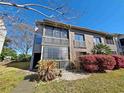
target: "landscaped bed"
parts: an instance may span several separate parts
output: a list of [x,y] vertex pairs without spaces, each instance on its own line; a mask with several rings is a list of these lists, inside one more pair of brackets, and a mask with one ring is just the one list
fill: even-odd
[[36,89],[35,93],[124,93],[124,69],[119,69],[121,70],[117,70],[107,73],[95,73],[93,74],[89,77],[84,79],[71,81],[54,81],[50,82],[43,84],[45,83],[41,83]]
[[[103,73],[91,73],[90,76],[89,76],[85,78],[75,79],[69,80],[65,80],[59,79],[47,82],[42,82],[37,83],[37,87],[35,84],[34,86],[35,88],[34,93],[124,93],[124,70],[122,67],[121,69],[115,70],[109,71],[111,72]],[[16,88],[20,81],[21,82],[26,76],[27,78],[27,74],[25,74],[30,72],[27,72],[25,73],[26,70],[23,70],[23,65],[25,69],[27,65],[28,67],[27,63],[19,62],[15,63],[11,63],[11,66],[13,67],[8,67],[8,65],[2,66],[0,66],[0,93],[11,93],[11,91],[15,88]],[[76,75],[78,73],[75,73],[75,77]],[[26,91],[23,92],[26,93]],[[31,82],[30,80],[29,82]]]

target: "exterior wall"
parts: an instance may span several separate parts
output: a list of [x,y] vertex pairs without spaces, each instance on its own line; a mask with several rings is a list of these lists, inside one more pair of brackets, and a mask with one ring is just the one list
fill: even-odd
[[93,50],[94,44],[93,40],[94,36],[89,34],[85,34],[85,38],[86,46],[86,51],[87,53],[91,53],[92,48]]
[[121,46],[120,41],[120,39],[124,39],[124,35],[119,35],[117,38],[117,47],[119,54],[124,55],[124,46]]
[[[80,52],[84,53],[85,52],[89,54],[91,54],[91,50],[92,50],[95,44],[94,41],[94,37],[100,37],[101,39],[101,43],[106,44],[112,49],[112,51],[116,51],[118,53],[119,48],[118,45],[118,39],[116,38],[114,38],[114,42],[113,46],[112,44],[107,44],[106,41],[105,37],[104,36],[100,34],[95,34],[93,31],[92,33],[84,30],[85,31],[81,30],[70,29],[72,28],[69,29],[68,27],[69,39],[68,37],[69,46],[68,44],[69,50],[69,61],[73,61],[76,60],[77,56],[77,53]],[[81,48],[77,48],[74,46],[74,42],[75,34],[80,34],[84,35],[85,39],[85,46]],[[41,59],[43,59],[43,47],[45,47],[45,45],[42,41],[41,43],[42,44],[35,44],[35,41],[36,35],[34,35],[34,40],[33,53],[34,56],[34,53],[41,53]],[[42,40],[45,38],[43,37],[46,37],[44,33],[46,28],[45,28],[44,24],[36,26],[38,27],[38,29],[36,33],[36,34],[40,34],[42,36]],[[54,44],[51,46],[61,46],[61,43],[60,45],[56,45]],[[33,56],[32,58],[32,65],[33,63]],[[67,47],[66,44],[65,46]]]
[[[95,44],[94,45],[94,40],[93,40],[95,36],[97,36],[101,37],[101,41],[104,45],[105,43],[104,37],[101,36],[97,34],[89,33],[85,31],[74,30],[70,30],[70,60],[72,61],[76,60],[77,56],[77,53],[80,52],[85,52],[89,54],[91,54],[91,50],[92,50]],[[80,34],[84,35],[85,39],[85,47],[81,48],[75,48],[74,45],[73,40],[74,42],[75,32],[76,34]]]
[[105,43],[106,44],[108,45],[106,46],[109,46],[113,52],[114,50],[118,55],[118,45],[116,37],[113,38],[114,44],[108,44],[106,42],[105,38],[104,37]]
[[6,34],[7,32],[2,18],[0,18],[0,54],[1,54],[3,46],[5,40]]

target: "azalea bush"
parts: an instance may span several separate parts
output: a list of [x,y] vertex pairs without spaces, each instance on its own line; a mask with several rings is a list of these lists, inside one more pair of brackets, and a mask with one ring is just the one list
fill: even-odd
[[89,72],[100,72],[103,71],[101,72],[108,70],[113,70],[116,64],[116,60],[114,59],[115,58],[109,55],[86,55],[81,57],[80,58],[80,62],[83,64],[81,65],[83,69]]
[[112,55],[116,61],[115,69],[124,68],[124,56],[116,55]]
[[115,60],[112,56],[108,55],[97,55],[95,56],[99,66],[99,71],[111,70],[114,69],[115,65],[116,65],[116,61]]
[[99,68],[98,69],[98,64],[95,56],[93,55],[86,55],[84,56],[83,56],[79,58],[81,62],[82,68],[85,70],[89,72],[97,72]]
[[92,72],[90,73],[94,72],[97,72],[99,68],[98,65],[94,64],[83,64],[84,70],[88,71],[86,72]]

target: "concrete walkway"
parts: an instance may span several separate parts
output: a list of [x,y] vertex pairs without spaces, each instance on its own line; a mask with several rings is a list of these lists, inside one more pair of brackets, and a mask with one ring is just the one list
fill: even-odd
[[25,80],[23,80],[10,92],[13,93],[34,93],[36,84],[37,84],[36,81],[34,81],[36,77],[36,76],[35,72],[28,71],[24,70],[22,70],[22,73],[25,73],[26,75],[24,79]]
[[35,83],[33,82],[28,81],[30,80],[24,80],[20,82],[20,85],[19,83],[15,89],[14,87],[14,91],[13,89],[11,93],[34,93],[35,89]]
[[80,73],[74,72],[70,72],[66,70],[62,70],[62,77],[59,78],[59,80],[76,80],[80,79],[87,78],[91,75],[89,74],[84,72]]

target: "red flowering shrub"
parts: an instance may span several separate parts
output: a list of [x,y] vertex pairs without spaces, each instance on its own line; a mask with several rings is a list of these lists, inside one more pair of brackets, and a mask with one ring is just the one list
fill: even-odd
[[115,69],[124,68],[124,56],[117,55],[113,55],[114,59],[115,57],[116,62]]
[[96,64],[97,62],[96,57],[93,55],[87,55],[80,57],[80,61],[85,64]]
[[116,65],[116,61],[115,60],[112,56],[108,55],[97,55],[96,58],[98,62],[99,70],[100,71],[110,70],[114,69],[115,65]]
[[86,55],[81,57],[80,56],[81,66],[84,70],[85,70],[89,72],[97,72],[98,70],[97,60],[96,59],[94,55]]
[[97,66],[99,65],[93,64],[83,64],[84,70],[88,71],[86,72],[92,72],[90,73],[94,72],[97,72],[99,67]]
[[89,72],[93,72],[102,71],[115,69],[114,68],[116,64],[116,62],[114,58],[115,57],[113,57],[109,55],[86,55],[84,56],[83,56],[79,58],[81,62],[81,67],[83,67],[83,69]]

